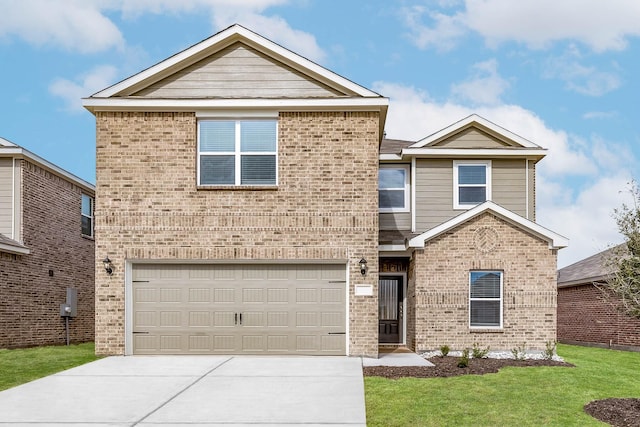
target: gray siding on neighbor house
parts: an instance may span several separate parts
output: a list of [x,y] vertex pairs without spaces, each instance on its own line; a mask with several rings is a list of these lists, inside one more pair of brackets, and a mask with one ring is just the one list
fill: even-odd
[[134,94],[136,96],[159,98],[233,98],[336,97],[345,95],[310,79],[301,73],[260,53],[254,49],[241,43],[236,43]]
[[12,168],[13,158],[0,158],[0,233],[10,238],[15,238],[13,234],[13,166]]
[[437,143],[436,146],[450,148],[501,148],[508,147],[509,145],[475,128],[469,128],[455,134],[444,140]]
[[492,160],[492,198],[495,203],[521,216],[526,217],[527,213],[527,171],[525,159],[516,159],[512,160]]
[[381,230],[411,230],[411,212],[403,212],[401,213],[380,213],[379,218],[379,226]]

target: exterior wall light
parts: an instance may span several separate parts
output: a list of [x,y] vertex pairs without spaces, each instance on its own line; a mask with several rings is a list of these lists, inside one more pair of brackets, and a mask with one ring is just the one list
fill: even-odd
[[366,274],[367,270],[367,262],[365,258],[363,256],[359,262],[360,271],[363,276]]
[[108,256],[102,261],[106,272],[108,275],[112,275],[113,271],[113,265],[111,261]]

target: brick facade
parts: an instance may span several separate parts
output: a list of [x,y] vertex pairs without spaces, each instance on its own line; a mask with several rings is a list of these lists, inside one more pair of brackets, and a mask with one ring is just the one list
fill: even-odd
[[615,298],[605,298],[601,290],[590,284],[558,288],[558,339],[563,342],[571,343],[588,344],[617,348],[640,350],[640,320],[621,313],[612,302]]
[[[407,343],[415,351],[434,350],[445,344],[454,349],[471,348],[474,343],[495,350],[509,350],[524,343],[527,350],[544,350],[546,342],[556,340],[556,250],[551,250],[547,242],[527,233],[490,213],[484,213],[446,233],[426,242],[424,249],[417,249],[412,258],[409,272],[407,322],[408,336],[414,338]],[[469,328],[469,274],[470,270],[503,270],[503,328],[499,330],[484,329],[478,330]]]
[[[125,262],[145,259],[193,261],[220,260],[273,260],[279,262],[306,260],[333,260],[350,264],[349,331],[349,354],[377,356],[378,206],[377,178],[379,131],[379,112],[329,112],[279,113],[278,165],[279,181],[278,189],[198,189],[196,185],[196,117],[194,113],[143,113],[97,112],[97,138],[96,261],[109,256],[115,267],[113,275],[106,275],[100,262],[96,262],[96,351],[100,354],[125,354]],[[373,284],[375,296],[355,296],[352,291],[357,284]],[[357,262],[362,256],[368,260],[368,274],[362,277]]]
[[22,228],[23,243],[32,253],[25,255],[15,255],[0,253],[0,292],[3,302],[0,306],[0,348],[10,348],[66,343],[65,321],[60,315],[60,304],[66,302],[66,287],[75,287],[78,291],[78,316],[70,320],[70,341],[75,342],[93,341],[94,335],[94,240],[81,236],[81,199],[82,189],[73,183],[43,169],[27,160],[21,162]]

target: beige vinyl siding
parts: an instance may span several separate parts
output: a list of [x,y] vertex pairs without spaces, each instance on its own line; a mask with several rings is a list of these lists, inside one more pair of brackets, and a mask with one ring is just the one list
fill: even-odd
[[415,184],[416,192],[416,232],[420,233],[428,230],[450,219],[462,211],[453,211],[453,164],[452,160],[429,159],[418,159],[416,162],[416,180]]
[[528,219],[535,221],[536,217],[535,212],[536,208],[535,203],[536,198],[535,195],[535,167],[536,163],[533,161],[527,161],[528,185],[528,196],[529,212]]
[[276,61],[241,43],[236,43],[134,94],[136,96],[159,98],[240,98],[329,97],[346,96],[338,92],[311,79],[290,67]]
[[379,226],[381,230],[411,230],[411,215],[410,211],[405,213],[379,213]]
[[503,207],[510,210],[519,215],[526,217],[527,193],[527,171],[525,159],[517,159],[513,160],[492,160],[492,198],[494,202]]
[[0,233],[10,238],[16,238],[13,234],[13,166],[12,168],[13,158],[0,158]]
[[439,147],[454,148],[478,149],[479,148],[501,148],[508,147],[509,145],[495,138],[494,138],[478,129],[470,128],[462,131],[434,145]]

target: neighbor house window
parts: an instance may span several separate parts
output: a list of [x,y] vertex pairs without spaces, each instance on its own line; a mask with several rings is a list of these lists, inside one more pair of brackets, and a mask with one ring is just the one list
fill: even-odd
[[94,213],[94,199],[90,196],[82,193],[81,200],[81,230],[82,234],[86,236],[93,237]]
[[258,185],[277,185],[277,120],[264,120],[202,120],[198,122],[198,184],[203,186],[210,185],[249,186]]
[[409,165],[381,165],[379,171],[379,212],[409,212]]
[[467,209],[491,199],[491,161],[454,161],[454,209]]
[[470,271],[470,302],[469,306],[470,318],[470,326],[473,328],[502,328],[502,302],[503,272],[499,271]]

